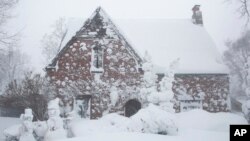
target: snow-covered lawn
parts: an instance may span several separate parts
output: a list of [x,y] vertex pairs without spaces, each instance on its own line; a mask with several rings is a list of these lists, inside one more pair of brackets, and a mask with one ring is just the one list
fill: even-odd
[[[136,141],[141,140],[146,141],[150,141],[154,140],[159,141],[222,141],[229,141],[229,124],[247,124],[246,120],[242,117],[238,115],[230,113],[209,113],[205,111],[201,110],[194,110],[173,115],[164,113],[162,114],[160,110],[155,109],[155,107],[151,107],[140,111],[136,115],[129,118],[124,117],[116,114],[109,114],[98,120],[90,120],[82,119],[74,120],[71,125],[71,129],[75,137],[62,140],[61,138],[60,141],[108,141],[112,140],[129,141]],[[1,135],[0,141],[4,140],[2,134],[3,129],[12,125],[20,123],[20,119],[10,118],[6,118],[0,117],[0,123]],[[168,127],[169,129],[165,131],[174,131],[174,125],[177,125],[178,129],[177,135],[169,135],[149,134],[152,132],[162,131],[162,127]],[[141,128],[143,128],[146,133],[141,133]],[[171,122],[171,118],[175,118],[173,122]],[[169,118],[165,117],[167,116],[172,116]],[[166,122],[162,121],[162,120],[166,119]],[[140,119],[143,118],[140,123]]]
[[3,117],[0,117],[0,141],[3,141],[4,139],[3,130],[13,125],[15,125],[21,123],[21,120],[18,118]]
[[196,130],[189,130],[184,133],[179,135],[180,136],[169,136],[152,134],[134,133],[127,133],[123,132],[119,133],[101,133],[93,135],[91,135],[83,137],[78,137],[69,139],[61,140],[59,141],[229,141],[229,138],[227,133],[221,132],[204,131]]

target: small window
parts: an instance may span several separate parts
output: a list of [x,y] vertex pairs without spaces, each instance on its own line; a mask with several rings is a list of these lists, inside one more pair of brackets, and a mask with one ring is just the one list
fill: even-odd
[[93,66],[96,68],[102,68],[103,66],[103,51],[101,47],[102,46],[97,46],[93,48],[93,54],[94,52],[93,57]]

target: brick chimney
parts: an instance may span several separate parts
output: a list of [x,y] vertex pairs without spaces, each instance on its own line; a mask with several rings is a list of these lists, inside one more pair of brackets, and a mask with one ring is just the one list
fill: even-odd
[[193,23],[199,25],[203,25],[202,12],[200,10],[200,5],[195,5],[192,9],[193,13],[192,18]]

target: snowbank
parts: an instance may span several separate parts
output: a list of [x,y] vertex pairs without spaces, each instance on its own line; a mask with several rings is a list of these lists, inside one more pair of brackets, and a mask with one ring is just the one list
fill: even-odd
[[[155,140],[160,141],[184,141],[182,140],[189,141],[229,141],[229,124],[247,124],[247,121],[243,117],[230,113],[211,113],[201,110],[194,110],[186,112],[175,114],[171,114],[157,108],[158,107],[150,104],[148,108],[142,109],[136,114],[129,118],[115,114],[109,114],[105,116],[98,120],[77,119],[73,121],[70,127],[75,137],[68,139],[60,139],[60,141],[83,141],[81,140],[102,141],[118,140],[123,141],[136,141],[140,140],[147,141]],[[177,122],[178,128],[178,135],[174,136],[154,134],[147,134],[150,133],[158,133],[164,131],[172,131],[170,125],[176,125]],[[19,119],[15,119],[13,123],[11,118],[0,118],[0,125],[1,129],[4,129],[2,125],[20,123]],[[12,130],[10,127],[6,130]],[[144,129],[143,134],[141,129]]]
[[98,120],[80,120],[74,121],[71,125],[71,129],[75,136],[85,136],[91,134],[104,133],[125,132],[151,133],[160,134],[167,134],[174,135],[176,134],[178,129],[174,120],[175,118],[173,114],[164,111],[153,105],[150,105],[150,106],[146,108],[141,110],[136,114],[129,118],[115,114],[109,114],[105,116]]
[[131,117],[131,121],[129,125],[129,126],[132,130],[133,131],[146,133],[165,134],[172,135],[176,135],[178,131],[178,130],[175,119],[177,118],[173,114],[160,109],[158,106],[153,106],[155,105],[151,104],[147,107],[148,108],[142,109],[137,113]]
[[191,130],[181,136],[169,136],[152,134],[132,133],[110,133],[106,134],[100,133],[93,135],[68,139],[62,140],[56,140],[59,141],[229,141],[229,137],[228,133],[220,132],[213,132],[205,131],[207,132],[201,131],[195,131]]
[[218,113],[210,113],[206,111],[200,110],[196,109],[198,110],[192,110],[188,112],[184,112],[177,114],[177,119],[179,128],[182,129],[192,129],[203,130],[216,131],[220,131],[229,132],[229,125],[232,124],[247,124],[247,121],[242,117],[235,114],[229,113],[222,113],[224,112]]
[[[67,141],[80,141],[85,140],[98,141],[102,140],[103,141],[117,140],[124,141],[136,141],[140,140],[147,141],[155,140],[160,141],[184,141],[182,140],[189,141],[229,141],[229,124],[247,124],[247,121],[243,117],[230,113],[211,113],[201,110],[193,110],[186,112],[175,114],[171,114],[163,111],[157,108],[157,106],[150,105],[148,108],[142,109],[136,114],[129,118],[125,117],[115,114],[109,114],[105,116],[98,120],[81,120],[75,121],[72,125],[73,132],[75,133],[75,138],[64,140]],[[146,134],[149,133],[159,133],[162,131],[174,131],[177,123],[178,127],[178,136],[173,136],[154,134]],[[144,128],[143,134],[141,133]]]
[[4,140],[5,136],[4,138],[4,134],[3,134],[5,129],[9,127],[11,127],[13,128],[8,130],[12,130],[10,132],[14,134],[16,133],[15,130],[21,126],[21,120],[18,118],[2,117],[0,117],[0,140]]

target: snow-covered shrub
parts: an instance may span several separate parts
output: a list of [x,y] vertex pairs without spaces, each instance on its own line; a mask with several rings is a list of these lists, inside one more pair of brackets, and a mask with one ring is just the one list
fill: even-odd
[[20,136],[20,130],[18,129],[20,129],[22,125],[20,124],[16,124],[18,125],[14,125],[7,128],[3,131],[3,133],[5,137],[5,141],[18,141],[18,140]]
[[66,132],[63,127],[63,121],[61,117],[60,116],[59,99],[60,98],[55,98],[57,99],[51,100],[48,104],[48,111],[49,119],[47,121],[47,127],[48,125],[47,131],[44,138],[46,140],[44,141],[49,141],[57,139],[63,139],[67,137]]
[[173,100],[174,102],[174,94],[172,90],[172,86],[174,81],[174,72],[179,62],[179,59],[176,60],[171,63],[169,67],[169,70],[165,73],[163,78],[162,79],[159,83],[159,86],[157,90],[156,83],[156,76],[153,67],[154,69],[151,59],[147,53],[146,52],[144,59],[145,62],[144,62],[143,66],[144,74],[141,92],[142,94],[147,95],[147,100],[151,103],[158,105],[164,110],[170,112],[174,113],[174,105]]
[[32,122],[33,118],[32,110],[28,108],[26,109],[24,114],[21,114],[20,119],[23,121],[22,124],[20,124],[14,125],[4,130],[5,140],[8,141],[36,141],[35,137],[33,135],[33,131],[34,127]]
[[147,94],[152,92],[156,90],[156,84],[157,76],[155,72],[154,71],[154,66],[152,62],[151,57],[146,51],[143,59],[144,63],[143,62],[142,68],[144,72],[143,79],[142,88],[147,88],[142,90],[144,91],[142,91],[142,92]]
[[124,132],[128,131],[129,127],[128,126],[131,121],[130,118],[116,114],[117,113],[110,113],[112,114],[108,114],[102,117],[100,120],[107,123],[111,126],[114,127],[115,130],[123,132],[126,131]]
[[130,124],[128,126],[129,130],[135,132],[151,133],[158,134],[172,135],[176,135],[178,131],[178,128],[176,123],[174,119],[175,119],[175,116],[174,115],[170,113],[160,109],[159,107],[152,104],[151,104],[146,108],[141,110],[130,118],[131,120]]
[[242,107],[242,111],[245,117],[249,124],[250,122],[250,100],[248,100],[244,103],[243,103]]
[[145,96],[145,98],[146,100],[155,104],[157,104],[159,98],[155,97],[157,95],[152,95],[157,92],[157,85],[156,87],[157,76],[155,72],[154,71],[154,66],[152,62],[151,57],[146,51],[143,59],[144,63],[143,62],[142,68],[144,72],[141,85],[140,94],[140,95]]
[[72,123],[70,128],[76,137],[99,133],[123,132],[131,132],[148,133],[157,134],[172,135],[176,135],[178,132],[178,128],[176,123],[174,114],[161,110],[159,106],[156,106],[152,104],[151,104],[146,108],[142,109],[134,115],[129,118],[116,114],[117,113],[108,114],[104,116],[98,120],[85,120],[87,119],[81,120],[76,120]]
[[34,134],[37,140],[39,141],[43,141],[45,135],[47,130],[47,125],[46,121],[35,121],[37,122],[33,122],[34,126]]
[[25,75],[24,80],[23,78],[21,82],[14,81],[10,83],[2,96],[3,97],[1,103],[0,101],[0,105],[2,105],[8,107],[19,109],[24,109],[28,107],[30,107],[32,110],[34,114],[34,120],[42,120],[46,119],[47,103],[49,100],[53,98],[56,94],[56,88],[50,83],[48,79],[44,77],[39,74],[34,74],[30,72]]
[[110,95],[111,105],[114,106],[115,106],[119,98],[119,96],[117,88],[113,86],[114,87],[111,87]]

